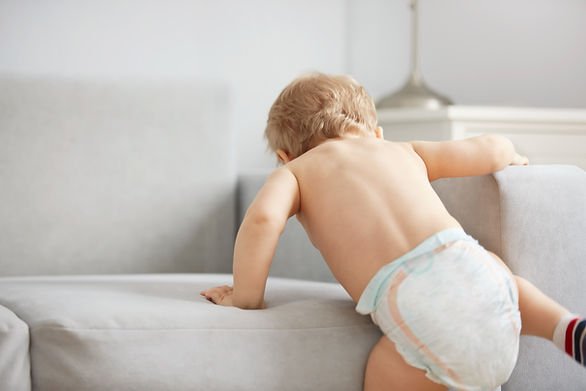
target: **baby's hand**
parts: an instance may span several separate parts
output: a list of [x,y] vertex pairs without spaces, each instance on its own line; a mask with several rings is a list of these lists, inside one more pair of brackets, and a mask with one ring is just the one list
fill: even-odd
[[521,155],[520,154],[515,152],[515,156],[514,156],[512,161],[511,161],[510,165],[528,165],[529,163],[527,156]]
[[211,301],[212,303],[224,306],[233,306],[232,296],[233,294],[233,287],[227,286],[219,286],[221,287],[216,287],[205,290],[200,292],[200,295],[205,296],[207,300]]

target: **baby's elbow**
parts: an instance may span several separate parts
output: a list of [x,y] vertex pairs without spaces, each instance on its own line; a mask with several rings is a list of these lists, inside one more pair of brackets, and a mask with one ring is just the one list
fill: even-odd
[[286,219],[273,212],[265,210],[256,210],[250,211],[245,215],[245,221],[250,225],[259,228],[264,229],[268,229],[276,231],[282,233],[286,225]]

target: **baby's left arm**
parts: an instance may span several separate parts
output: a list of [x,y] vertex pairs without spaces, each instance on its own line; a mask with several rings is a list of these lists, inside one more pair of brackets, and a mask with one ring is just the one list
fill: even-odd
[[297,179],[287,166],[283,166],[271,174],[247,211],[238,233],[235,244],[233,265],[234,287],[215,287],[200,293],[216,304],[234,306],[245,309],[253,309],[264,308],[264,293],[266,282],[279,237],[285,228],[288,218],[297,213],[300,204],[299,187]]

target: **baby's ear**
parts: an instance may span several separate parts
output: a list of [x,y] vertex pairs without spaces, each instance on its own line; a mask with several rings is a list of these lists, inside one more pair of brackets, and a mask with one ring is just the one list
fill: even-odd
[[293,158],[292,155],[287,151],[280,149],[279,148],[276,152],[278,159],[284,164],[288,163],[289,162],[294,159]]
[[376,138],[383,139],[384,139],[383,128],[379,126],[375,129],[375,134]]

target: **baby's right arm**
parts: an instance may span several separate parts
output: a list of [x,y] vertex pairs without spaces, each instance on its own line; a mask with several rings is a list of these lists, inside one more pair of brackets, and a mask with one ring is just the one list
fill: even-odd
[[296,177],[285,165],[271,174],[247,211],[237,236],[234,251],[233,273],[234,277],[233,305],[242,308],[262,308],[265,286],[279,237],[285,228],[287,220],[298,211],[300,202],[299,189]]
[[415,141],[410,143],[414,151],[422,158],[425,163],[430,181],[444,177],[456,177],[482,175],[498,171],[509,165],[528,165],[528,159],[518,154],[510,140],[502,136],[487,134],[462,140],[455,140],[439,142]]
[[279,237],[285,228],[287,220],[299,210],[300,201],[299,188],[296,177],[287,167],[283,166],[272,173],[249,207],[238,232],[234,250],[233,272],[234,282],[234,287],[225,286],[210,288],[199,293],[216,304],[238,307],[244,309],[257,309],[264,308],[264,291],[270,267],[275,251]]

